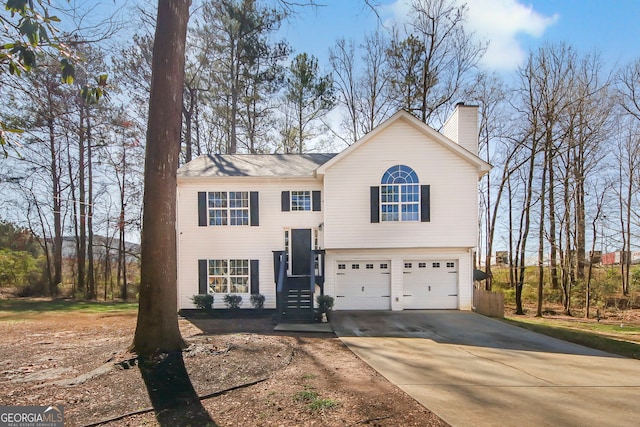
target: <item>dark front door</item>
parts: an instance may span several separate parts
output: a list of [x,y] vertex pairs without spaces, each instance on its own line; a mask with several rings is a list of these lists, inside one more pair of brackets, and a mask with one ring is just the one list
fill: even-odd
[[291,232],[292,245],[291,243],[291,271],[292,275],[310,275],[311,249],[312,234],[310,229],[293,229]]

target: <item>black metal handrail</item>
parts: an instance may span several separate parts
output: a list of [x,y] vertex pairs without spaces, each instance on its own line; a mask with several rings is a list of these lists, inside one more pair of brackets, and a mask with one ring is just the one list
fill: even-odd
[[316,252],[315,250],[311,250],[310,263],[310,287],[309,289],[312,295],[313,295],[315,291],[316,281],[315,266],[316,256]]

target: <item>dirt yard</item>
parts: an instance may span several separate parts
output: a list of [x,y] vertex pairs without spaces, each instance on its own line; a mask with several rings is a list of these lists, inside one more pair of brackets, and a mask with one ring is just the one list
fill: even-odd
[[[331,334],[275,334],[270,318],[257,319],[179,319],[183,337],[191,346],[182,354],[191,382],[214,426],[447,426],[444,422],[386,380],[355,356]],[[0,319],[0,405],[64,405],[66,426],[159,426],[134,355],[125,351],[131,342],[135,325],[135,314],[42,313],[9,319]],[[186,414],[161,425],[198,425]]]

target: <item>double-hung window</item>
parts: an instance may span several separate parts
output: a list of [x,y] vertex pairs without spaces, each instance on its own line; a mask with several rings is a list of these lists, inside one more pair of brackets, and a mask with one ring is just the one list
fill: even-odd
[[380,219],[384,222],[391,221],[420,221],[420,187],[417,175],[410,167],[403,165],[397,165],[388,169],[384,174],[381,181],[380,192],[380,203],[381,215]]
[[243,191],[238,192],[230,191],[208,192],[209,225],[249,225],[249,192]]
[[291,211],[311,211],[311,191],[291,191]]
[[295,191],[281,191],[281,212],[298,211],[321,211],[321,191],[297,190]]
[[219,259],[217,260],[208,260],[208,266],[209,288],[209,293],[218,293],[222,294],[233,293],[248,293],[250,276],[249,267],[249,260],[243,259]]

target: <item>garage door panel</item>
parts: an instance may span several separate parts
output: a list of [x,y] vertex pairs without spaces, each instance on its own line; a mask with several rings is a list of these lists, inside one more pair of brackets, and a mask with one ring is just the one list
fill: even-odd
[[404,309],[456,309],[458,305],[458,283],[457,260],[442,260],[430,261],[422,260],[420,261],[404,261],[403,278],[404,285],[403,294]]
[[385,310],[390,309],[390,270],[388,261],[338,261],[336,277],[336,292],[335,309],[340,310]]

